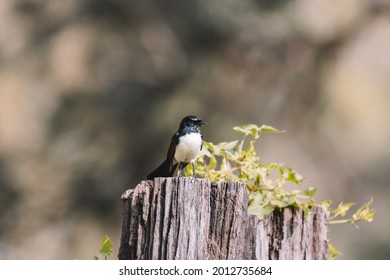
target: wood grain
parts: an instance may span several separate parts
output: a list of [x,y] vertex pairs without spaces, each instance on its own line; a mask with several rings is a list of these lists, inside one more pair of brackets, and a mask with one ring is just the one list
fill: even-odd
[[123,216],[121,241],[118,255],[118,259],[135,259],[139,260],[158,259],[185,260],[208,259],[328,259],[327,223],[328,213],[319,207],[314,207],[305,215],[301,209],[295,208],[276,209],[263,220],[247,215],[248,197],[245,183],[233,182],[212,183],[205,179],[197,179],[189,177],[173,177],[171,178],[157,178],[153,181],[143,181],[133,190],[128,190],[122,195],[123,205]]

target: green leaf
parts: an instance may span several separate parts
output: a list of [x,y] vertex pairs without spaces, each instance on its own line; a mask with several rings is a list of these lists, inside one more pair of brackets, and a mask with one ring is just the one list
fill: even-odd
[[331,207],[332,201],[330,200],[326,200],[320,203],[322,204],[318,205],[321,206],[324,210],[328,210],[329,212],[330,208],[330,205]]
[[302,183],[303,179],[303,177],[301,175],[291,168],[286,167],[284,168],[283,169],[283,173],[282,173],[284,178],[289,181],[299,185]]
[[212,155],[212,153],[207,148],[203,147],[199,156],[197,157],[200,158],[201,158],[205,156],[210,158]]
[[242,133],[246,135],[244,136],[251,135],[256,139],[258,139],[261,135],[262,132],[280,133],[284,132],[267,125],[263,125],[260,127],[254,124],[249,124],[245,125],[232,128],[237,132]]
[[249,124],[245,125],[232,128],[239,133],[242,133],[246,135],[251,135],[255,137],[258,135],[258,132],[260,129],[257,125],[253,124]]
[[352,202],[350,203],[345,203],[341,202],[338,207],[334,210],[334,217],[340,216],[344,217],[350,208],[356,204]]
[[335,259],[339,256],[343,254],[335,248],[332,244],[329,244],[328,249],[328,251],[330,255],[330,259],[334,260]]
[[107,234],[105,236],[102,241],[100,247],[100,251],[99,251],[101,255],[105,257],[106,260],[112,253],[112,248],[113,246],[111,241]]
[[184,176],[193,176],[195,171],[196,174],[196,168],[194,171],[193,168],[192,164],[188,164],[184,169]]
[[220,148],[226,150],[231,150],[237,146],[238,140],[234,140],[236,141],[227,142],[223,142],[219,144]]
[[373,219],[375,212],[375,210],[370,208],[373,202],[373,198],[371,198],[371,200],[367,203],[360,207],[355,214],[352,215],[353,220],[356,221],[366,221],[371,222]]
[[317,189],[313,187],[311,187],[307,188],[306,190],[304,190],[303,194],[308,197],[311,198],[316,195],[317,191]]
[[284,130],[279,130],[271,126],[266,125],[262,125],[259,130],[262,132],[278,133],[283,133],[286,131]]
[[287,205],[285,206],[295,206],[297,205],[297,201],[296,200],[295,195],[291,194],[287,194],[282,197],[281,201]]
[[248,206],[248,214],[251,215],[255,215],[260,219],[262,220],[263,219],[275,209],[275,206],[270,204],[261,205],[254,203],[252,203],[252,204]]
[[212,155],[210,158],[209,164],[208,164],[207,168],[208,170],[212,170],[216,168],[217,166],[217,161],[215,157],[215,156]]
[[284,171],[284,170],[280,164],[273,162],[271,163],[263,166],[267,167],[266,168],[269,173],[272,169],[276,169],[279,173],[279,174],[283,175]]
[[211,151],[209,152],[214,152],[215,148],[214,147],[215,145],[213,143],[209,142],[203,141],[203,150],[205,149]]
[[297,204],[297,202],[295,198],[295,195],[289,194],[285,194],[280,196],[275,196],[274,199],[271,200],[271,204],[272,204],[279,207],[279,208],[283,208],[289,206],[296,206]]
[[301,205],[301,207],[304,213],[304,219],[305,223],[308,223],[310,220],[311,214],[310,209],[310,205],[311,207],[310,203],[306,203],[306,204]]

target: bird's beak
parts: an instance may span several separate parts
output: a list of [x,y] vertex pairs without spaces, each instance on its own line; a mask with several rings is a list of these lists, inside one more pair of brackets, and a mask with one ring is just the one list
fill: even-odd
[[205,121],[201,120],[199,120],[199,125],[207,125],[207,123]]

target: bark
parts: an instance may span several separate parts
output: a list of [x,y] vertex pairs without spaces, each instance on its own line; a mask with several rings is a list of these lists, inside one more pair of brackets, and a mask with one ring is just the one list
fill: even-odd
[[298,208],[290,208],[276,209],[263,220],[247,214],[248,196],[245,184],[237,182],[212,183],[205,179],[197,179],[189,177],[174,177],[172,178],[157,178],[153,181],[143,181],[133,190],[128,190],[122,195],[123,205],[123,214],[122,233],[118,258],[123,259],[175,259],[179,260],[210,259],[327,259],[328,255],[327,226],[328,213],[320,207],[312,207],[306,215]]

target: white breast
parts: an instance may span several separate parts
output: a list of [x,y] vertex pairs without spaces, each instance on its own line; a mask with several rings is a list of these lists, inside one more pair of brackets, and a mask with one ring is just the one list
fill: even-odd
[[175,155],[175,160],[179,162],[186,162],[188,163],[196,159],[200,151],[202,143],[202,139],[200,134],[198,133],[190,133],[180,137],[180,139],[178,145],[176,146]]

